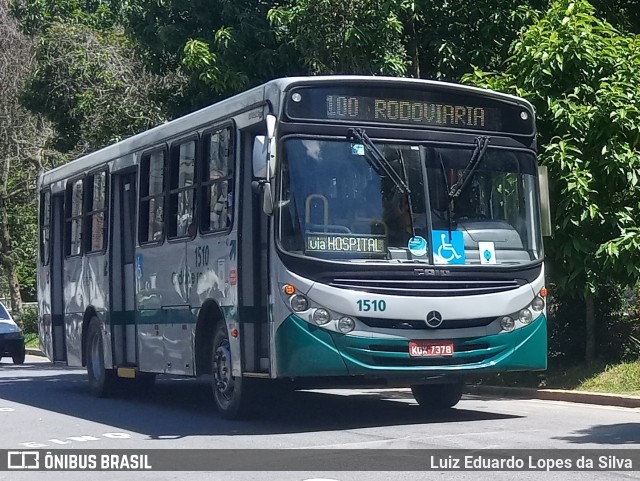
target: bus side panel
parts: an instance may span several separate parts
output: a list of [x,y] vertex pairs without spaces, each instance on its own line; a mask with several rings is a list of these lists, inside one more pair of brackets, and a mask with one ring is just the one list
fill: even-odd
[[[200,236],[187,243],[187,269],[193,282],[189,292],[189,301],[194,311],[194,319],[197,318],[197,312],[207,300],[212,299],[221,309],[228,328],[237,328],[238,324],[237,306],[238,302],[237,281],[237,230],[226,233],[212,235]],[[239,345],[234,351],[233,347],[239,342],[237,338],[230,338],[232,353],[237,352],[237,360],[235,357],[233,362],[239,362]],[[195,329],[192,338],[195,344]],[[208,319],[211,323],[214,319]]]
[[64,259],[64,287],[63,291],[64,307],[64,317],[66,348],[67,361],[69,366],[82,367],[82,323],[84,315],[86,293],[83,288],[84,266],[83,260],[81,256],[75,256]]
[[39,345],[41,350],[48,359],[53,361],[52,323],[51,320],[51,286],[49,265],[38,265],[38,285],[37,289],[39,320],[38,333],[39,331]]
[[189,297],[191,292],[196,286],[196,276],[187,266],[187,247],[189,243],[184,240],[139,248],[136,255],[137,311],[139,369],[148,372],[194,375],[194,364],[193,341],[195,330],[195,317],[192,313]]
[[[109,321],[109,282],[107,257],[106,253],[99,252],[93,254],[85,255],[82,260],[82,284],[80,293],[82,297],[81,310],[82,314],[81,325],[85,313],[90,306],[95,312],[97,317],[103,325]],[[108,369],[112,366],[111,357],[111,338],[109,329],[105,329],[103,333],[105,345],[105,364]],[[80,332],[79,345],[81,350],[81,336],[82,332]],[[77,342],[74,338],[73,343]]]

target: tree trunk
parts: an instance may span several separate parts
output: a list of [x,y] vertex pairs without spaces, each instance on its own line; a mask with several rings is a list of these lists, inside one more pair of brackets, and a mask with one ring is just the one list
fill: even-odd
[[[0,265],[4,268],[9,286],[12,315],[18,324],[22,327],[21,316],[22,318],[22,301],[19,282],[17,272],[17,266],[13,254],[13,249],[9,225],[9,218],[7,210],[6,181],[0,185]],[[6,162],[3,167],[8,167]],[[6,172],[2,175],[7,175]]]
[[421,79],[420,58],[420,45],[417,36],[415,17],[411,16],[410,22],[411,28],[411,33],[412,39],[410,43],[412,52],[412,61],[414,73],[414,78]]
[[587,293],[585,300],[586,307],[585,326],[586,337],[585,350],[585,360],[588,364],[595,362],[596,352],[596,331],[595,306],[594,295],[591,293]]

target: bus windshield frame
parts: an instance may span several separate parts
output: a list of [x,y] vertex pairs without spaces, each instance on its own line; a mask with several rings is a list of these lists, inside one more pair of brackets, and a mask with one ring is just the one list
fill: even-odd
[[276,243],[281,253],[330,261],[391,263],[396,262],[412,262],[439,265],[502,267],[526,266],[542,261],[543,251],[540,224],[536,159],[533,150],[489,146],[460,195],[453,200],[449,196],[452,185],[462,177],[474,150],[474,144],[454,144],[435,141],[422,142],[397,140],[373,141],[401,178],[407,181],[411,193],[405,193],[389,178],[379,174],[365,156],[365,146],[353,140],[291,134],[281,140],[280,187],[277,200]]

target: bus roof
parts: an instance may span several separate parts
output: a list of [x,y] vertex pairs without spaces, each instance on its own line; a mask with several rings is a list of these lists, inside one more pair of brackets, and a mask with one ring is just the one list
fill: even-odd
[[406,78],[374,76],[335,75],[330,76],[290,77],[275,79],[211,105],[128,138],[76,159],[68,163],[43,173],[40,179],[40,186],[45,186],[97,168],[109,161],[152,148],[172,137],[178,136],[184,132],[200,128],[220,120],[226,119],[236,114],[264,105],[268,100],[274,105],[279,105],[279,98],[269,98],[271,91],[284,92],[296,86],[304,85],[341,84],[368,84],[382,86],[386,85],[390,86],[397,85],[429,87],[436,89],[443,89],[475,95],[479,95],[518,104],[533,112],[533,106],[524,99],[512,95],[460,84],[438,81]]

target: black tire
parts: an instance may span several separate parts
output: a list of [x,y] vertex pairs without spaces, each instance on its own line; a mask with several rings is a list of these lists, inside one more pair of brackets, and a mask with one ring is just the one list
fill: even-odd
[[24,364],[26,352],[24,344],[19,348],[18,352],[14,353],[12,356],[12,360],[14,365],[20,365]]
[[212,377],[212,388],[215,405],[217,410],[221,416],[227,419],[236,419],[244,417],[248,414],[251,402],[250,397],[251,387],[249,379],[232,376],[230,346],[227,330],[224,321],[220,321],[215,328],[212,349],[211,369]]
[[420,407],[435,410],[440,410],[452,408],[460,401],[463,393],[464,383],[462,380],[454,383],[442,384],[411,385],[411,390]]
[[112,369],[106,369],[104,358],[104,346],[102,340],[100,321],[95,317],[89,321],[86,342],[86,365],[89,383],[90,393],[97,397],[105,397],[113,393],[117,380],[116,372]]

